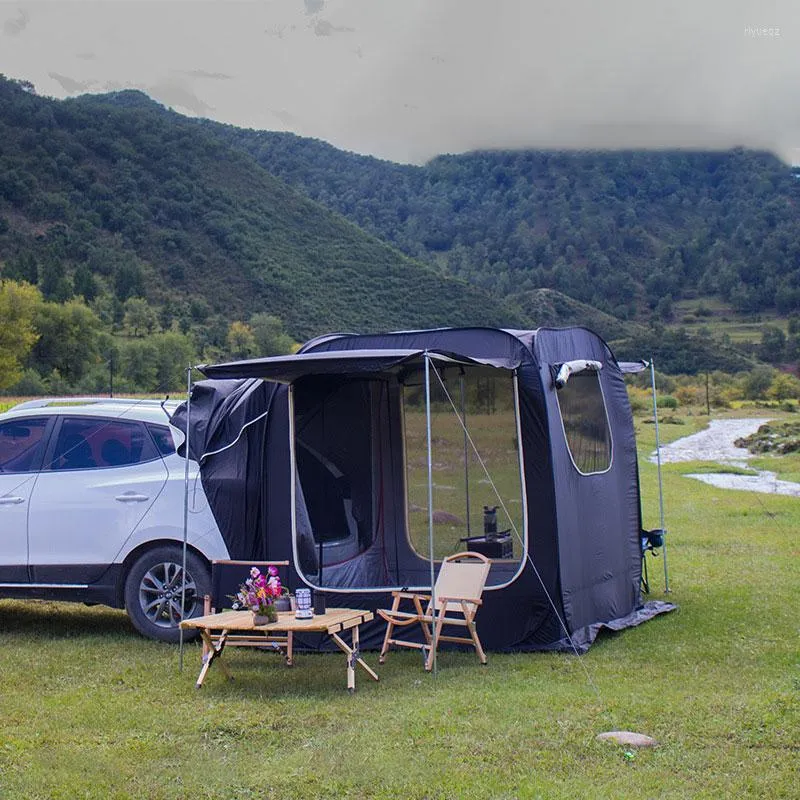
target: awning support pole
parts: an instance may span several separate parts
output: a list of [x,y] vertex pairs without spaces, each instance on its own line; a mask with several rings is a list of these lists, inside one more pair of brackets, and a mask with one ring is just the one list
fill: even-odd
[[464,447],[464,470],[465,492],[466,513],[467,537],[471,536],[470,501],[469,474],[469,455],[467,431],[466,416],[466,403],[465,380],[464,372],[462,368],[460,378],[461,408],[462,425],[464,433],[463,439]]
[[665,527],[664,502],[661,463],[659,424],[657,409],[657,400],[655,374],[654,362],[651,356],[650,362],[652,394],[653,400],[653,413],[655,429],[658,482],[659,490],[660,523],[663,539],[663,557],[665,584],[665,593],[670,593],[668,573],[667,552],[667,532]]
[[433,652],[432,669],[435,677],[437,670],[436,611],[435,580],[433,521],[433,490],[432,457],[431,406],[430,377],[430,358],[426,350],[425,355],[425,390],[426,412],[427,463],[428,497],[428,521],[429,551],[432,615],[434,621],[432,633],[433,637],[432,644]]
[[[182,576],[180,621],[183,622],[185,611],[187,550],[188,528],[189,486],[189,466],[190,452],[189,448],[191,401],[191,386],[192,366],[187,368],[187,393],[185,439],[184,443],[185,453],[184,478],[183,538],[182,547]],[[183,671],[184,632],[181,626],[179,632],[179,671]]]

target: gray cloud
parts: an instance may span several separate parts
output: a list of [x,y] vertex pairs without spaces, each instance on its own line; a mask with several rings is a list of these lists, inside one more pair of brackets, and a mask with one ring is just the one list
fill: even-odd
[[335,26],[327,20],[321,19],[317,19],[312,26],[315,35],[324,37],[332,35],[336,33],[349,33],[356,32],[354,28],[342,26]]
[[171,78],[165,78],[152,85],[137,87],[143,89],[152,97],[165,105],[175,109],[182,109],[198,116],[203,116],[214,109],[197,96],[183,81]]
[[73,94],[87,92],[95,85],[95,81],[79,81],[64,75],[53,72],[47,72],[50,77],[59,83],[66,93]]
[[305,13],[309,15],[315,14],[323,10],[325,6],[325,0],[304,0]]
[[210,72],[200,69],[195,69],[181,72],[188,77],[195,78],[213,80],[233,80],[234,76],[225,73],[215,72]]
[[289,128],[296,126],[298,121],[295,116],[282,109],[268,109],[271,115],[283,124],[284,127]]
[[342,148],[418,163],[436,154],[480,148],[726,148],[737,145],[772,149],[787,158],[800,158],[800,3],[793,0],[671,0],[667,3],[638,0],[382,0],[280,0],[242,3],[117,0],[113,3],[63,0],[26,6],[33,16],[9,5],[1,54],[3,71],[32,81],[43,91],[61,95],[109,84],[140,88],[173,108],[248,127],[268,128],[278,121],[298,134],[322,138]]
[[23,9],[17,9],[17,14],[15,18],[7,20],[3,23],[3,32],[9,36],[16,36],[23,32],[27,26],[30,20],[30,15]]
[[[380,153],[419,162],[439,152],[501,147],[640,148],[726,148],[738,145],[771,148],[785,156],[800,143],[800,4],[787,0],[762,5],[741,0],[657,4],[628,0],[571,0],[561,3],[495,1],[489,14],[485,3],[468,0],[442,0],[418,7],[415,24],[398,31],[340,98],[339,137],[355,149]],[[414,106],[416,114],[402,114],[401,109]],[[357,104],[365,114],[349,113]]]

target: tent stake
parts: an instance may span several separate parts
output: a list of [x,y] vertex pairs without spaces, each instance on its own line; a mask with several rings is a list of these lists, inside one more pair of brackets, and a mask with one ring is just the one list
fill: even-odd
[[[183,622],[185,610],[186,578],[187,545],[188,531],[189,465],[190,452],[189,447],[191,404],[191,380],[192,366],[187,368],[187,394],[185,439],[184,443],[185,451],[184,484],[183,534],[182,551],[182,576],[180,621]],[[179,628],[179,671],[183,671],[184,634],[183,627]]]
[[670,593],[669,584],[667,558],[667,532],[665,528],[663,489],[661,465],[660,440],[655,376],[654,361],[651,356],[650,362],[652,394],[653,398],[653,410],[655,429],[658,482],[659,490],[660,523],[663,539],[663,556],[665,583],[665,593]]
[[433,653],[432,668],[435,677],[437,670],[436,612],[435,579],[433,523],[433,492],[432,459],[431,408],[430,383],[430,358],[426,350],[425,355],[425,387],[426,409],[427,459],[428,494],[429,544],[430,577],[431,585],[431,604],[433,621],[432,642]]

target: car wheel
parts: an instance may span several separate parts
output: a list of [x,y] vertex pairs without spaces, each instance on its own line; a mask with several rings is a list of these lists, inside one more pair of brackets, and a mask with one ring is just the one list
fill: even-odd
[[[125,584],[125,607],[134,626],[145,637],[170,642],[178,642],[180,637],[181,604],[183,592],[182,547],[169,545],[155,548],[146,552],[135,561],[128,573]],[[208,565],[193,552],[186,552],[186,580],[183,618],[202,615],[204,596],[210,593],[211,583]],[[195,637],[186,635],[186,639]]]

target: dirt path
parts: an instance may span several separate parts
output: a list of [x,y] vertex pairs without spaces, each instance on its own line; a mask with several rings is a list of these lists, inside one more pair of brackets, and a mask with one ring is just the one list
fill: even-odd
[[[711,420],[707,429],[675,441],[661,448],[661,463],[693,461],[715,461],[729,464],[734,463],[744,467],[750,455],[748,449],[735,447],[734,441],[757,431],[761,425],[770,421],[765,418],[747,419]],[[654,454],[650,460],[656,460]]]
[[[770,420],[762,418],[747,419],[712,420],[706,430],[680,439],[661,448],[661,462],[666,463],[693,461],[713,461],[727,465],[745,467],[751,455],[747,449],[735,447],[734,441],[757,431],[759,427]],[[727,473],[690,474],[686,476],[719,488],[796,496],[800,496],[800,484],[778,480],[774,472],[758,471],[756,475],[738,475]],[[651,457],[651,462],[656,460],[655,452]]]

